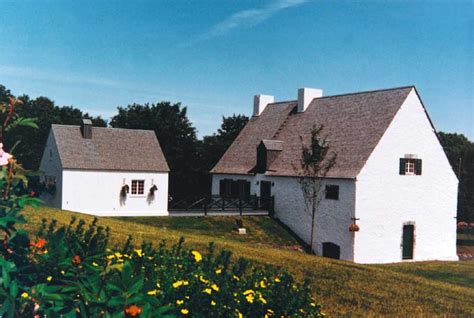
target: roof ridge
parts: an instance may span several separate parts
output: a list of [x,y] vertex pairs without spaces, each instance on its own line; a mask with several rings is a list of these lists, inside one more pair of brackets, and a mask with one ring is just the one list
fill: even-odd
[[[330,95],[319,97],[313,98],[316,99],[322,99],[326,98],[339,97],[352,95],[363,94],[381,92],[385,91],[398,90],[410,88],[416,88],[415,85],[406,85],[408,86],[403,86],[390,88],[378,89],[364,91],[354,92],[344,93],[340,94]],[[297,100],[288,100],[286,101],[279,101],[268,104],[270,105],[286,103],[291,103],[299,101]]]
[[[154,132],[154,130],[150,129],[142,129],[124,128],[108,127],[94,126],[92,127],[95,129],[103,129],[118,130],[122,130],[137,131]],[[52,126],[56,126],[71,127],[80,127],[80,125],[76,125],[60,124],[52,124]]]
[[390,88],[380,89],[364,91],[347,93],[332,95],[324,96],[314,99],[321,99],[335,97],[339,97],[352,95],[363,94],[381,92],[388,91],[405,89],[410,88],[415,88],[415,85],[407,85],[409,86],[405,86]]

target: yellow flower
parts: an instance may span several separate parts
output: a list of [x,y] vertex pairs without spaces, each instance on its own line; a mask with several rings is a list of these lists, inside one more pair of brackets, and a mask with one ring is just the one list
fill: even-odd
[[242,313],[238,312],[238,318],[243,318],[244,317]]
[[52,276],[49,276],[45,279],[49,282],[52,280]]
[[207,288],[203,290],[203,293],[206,293],[210,295],[212,294],[212,290],[209,288]]
[[48,254],[48,249],[45,249],[43,252],[43,254]]
[[157,295],[158,290],[157,292],[157,290],[152,290],[148,292],[147,291],[147,295],[153,296]]
[[115,258],[115,255],[111,254],[113,255],[109,255],[106,257],[109,261],[110,260]]
[[238,276],[234,275],[233,274],[233,279],[239,281],[240,279]]
[[117,257],[119,259],[123,257],[123,256],[120,252],[116,252],[114,253],[115,257]]
[[189,282],[185,280],[178,280],[180,281],[175,281],[177,282],[173,283],[173,286],[172,284],[173,288],[177,288],[184,285],[184,286],[189,285]]
[[254,299],[254,295],[253,294],[249,294],[246,296],[246,299],[249,303],[253,303]]
[[99,266],[96,262],[92,262],[92,264],[94,267],[98,267]]
[[222,269],[218,268],[220,269],[218,269],[214,272],[217,274],[221,274],[222,273]]
[[252,290],[247,290],[242,294],[245,295],[253,294],[256,293]]
[[206,284],[210,282],[209,281],[203,278],[205,277],[201,276],[200,275],[199,279],[202,283]]
[[215,284],[213,284],[212,283],[211,288],[217,292],[218,290],[219,292],[219,287]]
[[181,308],[181,312],[183,315],[187,315],[189,312],[189,310],[185,308],[183,308],[182,310]]
[[62,270],[59,272],[63,275],[66,273],[64,272],[66,271]]
[[212,300],[211,303],[212,306],[215,306],[216,304],[216,302]]
[[177,300],[176,303],[178,305],[180,305],[184,303],[184,300]]
[[266,288],[266,285],[264,281],[262,280],[260,283],[260,287],[262,288]]
[[282,281],[277,277],[273,280],[278,283]]
[[310,304],[312,307],[316,307],[316,304],[314,303],[310,303]]
[[143,254],[142,249],[135,249],[134,251],[139,257],[143,257]]
[[158,283],[156,284],[157,288],[161,288],[161,285]]
[[259,302],[260,300],[263,304],[267,304],[267,302],[262,295],[263,294],[259,294]]
[[27,298],[29,296],[27,292],[23,292],[21,295],[22,298]]
[[194,257],[196,262],[200,262],[202,259],[202,255],[197,251],[192,251],[192,253]]

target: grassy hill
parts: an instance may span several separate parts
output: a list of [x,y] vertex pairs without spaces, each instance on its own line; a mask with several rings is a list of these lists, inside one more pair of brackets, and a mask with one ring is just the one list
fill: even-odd
[[[379,265],[361,265],[313,256],[294,250],[299,242],[280,225],[269,217],[244,217],[244,223],[248,230],[248,235],[240,236],[232,231],[235,219],[231,217],[144,217],[142,218],[100,218],[99,224],[110,227],[112,231],[112,242],[119,244],[124,243],[128,235],[132,234],[136,244],[144,240],[156,243],[164,239],[173,244],[183,235],[188,245],[203,249],[211,242],[215,242],[218,247],[232,250],[234,254],[260,263],[281,267],[291,272],[300,279],[308,278],[311,282],[316,297],[323,306],[323,311],[331,316],[411,316],[416,315],[431,316],[444,314],[460,316],[474,315],[474,262],[432,262]],[[42,218],[57,219],[59,224],[68,224],[73,213],[46,208],[35,210],[30,209],[25,212],[29,222],[25,227],[32,232],[39,226]],[[78,216],[89,223],[94,217],[85,215]]]

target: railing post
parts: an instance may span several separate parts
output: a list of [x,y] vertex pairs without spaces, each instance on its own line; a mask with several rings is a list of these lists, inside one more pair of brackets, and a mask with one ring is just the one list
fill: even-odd
[[222,211],[226,210],[225,209],[225,197],[222,197]]
[[207,216],[207,212],[208,202],[207,197],[204,201],[204,215]]
[[240,216],[242,217],[243,212],[242,209],[242,198],[239,198],[239,208]]

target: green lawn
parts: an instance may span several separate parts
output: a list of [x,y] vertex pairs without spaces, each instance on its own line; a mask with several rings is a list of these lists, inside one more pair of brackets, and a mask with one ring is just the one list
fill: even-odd
[[[298,241],[280,225],[268,217],[244,217],[244,224],[248,230],[248,235],[241,236],[232,231],[235,226],[234,218],[230,217],[149,217],[145,218],[101,218],[99,224],[112,227],[112,243],[121,244],[126,240],[128,234],[132,234],[136,243],[146,240],[156,243],[164,239],[171,243],[175,242],[183,235],[190,246],[203,249],[211,242],[215,242],[218,247],[232,250],[235,255],[244,257],[260,263],[281,267],[291,272],[300,279],[306,278],[310,280],[317,298],[323,305],[324,311],[331,316],[425,316],[429,317],[442,315],[459,316],[474,316],[474,262],[433,262],[380,265],[362,265],[318,257],[292,250],[298,245]],[[29,209],[25,213],[30,222],[25,227],[30,230],[36,229],[42,218],[57,219],[60,224],[68,223],[73,213],[46,208],[42,208],[36,211]],[[79,216],[86,221],[91,221],[93,217],[85,215]]]

